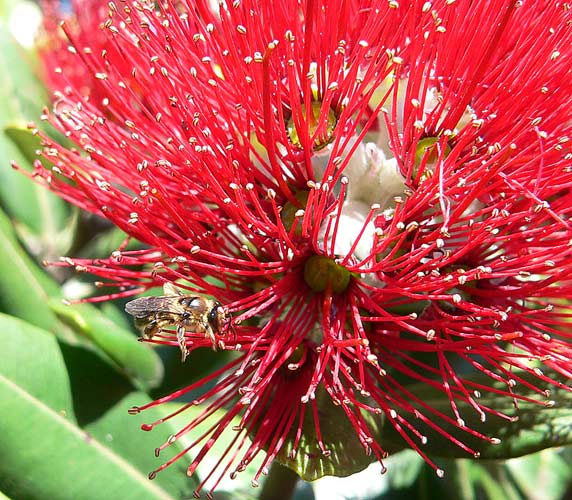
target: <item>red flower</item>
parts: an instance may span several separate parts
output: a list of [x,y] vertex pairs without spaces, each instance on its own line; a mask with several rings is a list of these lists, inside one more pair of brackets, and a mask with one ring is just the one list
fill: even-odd
[[[82,0],[73,0],[71,8],[74,14],[68,16],[62,24],[61,18],[63,9],[60,0],[42,0],[41,4],[44,12],[43,24],[40,30],[37,42],[37,48],[42,65],[44,82],[51,91],[58,91],[70,86],[77,92],[86,96],[97,92],[100,86],[97,78],[89,67],[83,64],[78,64],[76,50],[80,46],[82,50],[98,54],[105,49],[107,38],[105,33],[101,28],[108,10],[106,5],[99,2],[89,2],[89,6]],[[59,29],[61,23],[63,30]]]
[[[254,482],[275,458],[291,464],[299,449],[321,452],[327,462],[332,435],[323,435],[324,414],[344,415],[366,454],[382,460],[387,452],[378,434],[379,414],[441,474],[424,449],[420,424],[442,434],[472,455],[479,453],[444,428],[451,425],[491,443],[498,440],[466,426],[459,405],[468,405],[484,420],[488,413],[507,417],[477,398],[487,391],[519,401],[518,382],[532,389],[524,374],[561,386],[542,366],[566,377],[572,376],[568,305],[572,289],[572,175],[569,110],[572,97],[570,12],[553,2],[471,1],[427,2],[361,1],[237,2],[212,13],[207,3],[166,2],[156,13],[153,2],[111,4],[110,19],[103,25],[104,53],[83,50],[82,36],[76,37],[76,63],[99,82],[102,99],[90,100],[81,88],[70,85],[59,95],[49,120],[81,148],[80,152],[46,141],[44,156],[57,166],[50,171],[38,162],[35,175],[68,201],[103,216],[148,247],[140,251],[117,251],[108,260],[68,260],[64,263],[100,276],[118,292],[96,300],[130,296],[167,283],[218,299],[232,314],[233,328],[215,335],[218,348],[237,350],[241,356],[206,380],[146,406],[158,405],[217,380],[195,403],[204,404],[204,412],[158,450],[165,448],[223,408],[231,408],[188,448],[198,452],[188,470],[190,475],[235,416],[242,423],[209,481],[214,488],[225,471],[240,472],[262,449],[268,452]],[[450,414],[440,412],[409,388],[414,381],[443,393],[450,401]],[[186,348],[211,347],[213,341],[203,332],[186,332]],[[175,332],[164,332],[149,341],[177,345]],[[488,375],[490,384],[475,381],[468,373]],[[332,458],[334,474],[341,458],[338,449]]]

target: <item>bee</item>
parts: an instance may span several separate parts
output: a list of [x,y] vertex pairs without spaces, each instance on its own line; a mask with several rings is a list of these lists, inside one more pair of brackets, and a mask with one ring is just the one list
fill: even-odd
[[218,301],[196,294],[185,295],[171,283],[165,283],[163,288],[164,296],[155,296],[141,297],[128,302],[125,307],[125,311],[134,317],[135,325],[139,330],[144,338],[150,339],[162,331],[164,327],[175,326],[178,343],[181,350],[182,362],[186,359],[188,352],[185,341],[185,332],[187,328],[196,333],[203,333],[213,342],[213,347],[216,351],[216,335],[221,335],[228,329],[230,322],[230,316]]

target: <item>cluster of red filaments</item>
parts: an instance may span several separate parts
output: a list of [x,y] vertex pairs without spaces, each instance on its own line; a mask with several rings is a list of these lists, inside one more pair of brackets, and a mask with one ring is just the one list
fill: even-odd
[[[191,475],[226,428],[236,431],[225,454],[205,481],[214,489],[226,472],[236,473],[266,451],[254,483],[276,458],[291,464],[310,446],[325,460],[332,454],[320,418],[324,396],[347,419],[364,450],[381,461],[387,454],[375,424],[363,415],[381,416],[441,474],[423,448],[427,440],[420,427],[436,432],[476,457],[479,451],[466,445],[452,428],[490,442],[498,441],[466,426],[461,408],[479,415],[513,418],[478,400],[486,392],[528,402],[536,399],[518,394],[517,384],[545,396],[526,376],[565,387],[541,370],[541,365],[570,378],[571,344],[567,301],[572,295],[572,172],[569,119],[561,114],[571,106],[570,51],[569,12],[549,2],[518,7],[513,1],[475,2],[309,2],[236,2],[213,14],[207,2],[166,4],[116,2],[101,25],[105,41],[96,51],[74,32],[66,30],[76,51],[69,56],[97,82],[97,96],[86,97],[72,77],[56,98],[55,111],[47,118],[82,149],[68,149],[45,139],[44,158],[54,165],[49,169],[37,161],[35,176],[64,198],[86,210],[104,216],[146,247],[133,251],[120,250],[103,260],[67,259],[61,263],[100,276],[114,291],[92,301],[133,296],[169,281],[187,291],[217,298],[232,315],[232,333],[222,333],[219,346],[240,353],[229,365],[187,388],[133,411],[137,412],[217,382],[193,403],[206,409],[157,451],[162,450],[207,422],[215,422],[194,442],[163,465],[160,471],[190,451],[196,453],[188,471]],[[409,384],[421,384],[444,396],[450,402],[448,412],[430,406]],[[397,195],[374,173],[392,167],[402,187]],[[187,332],[188,349],[212,346],[204,334]],[[489,377],[488,384],[456,372],[460,362]],[[177,345],[173,332],[148,341]],[[540,43],[550,23],[553,44]],[[173,415],[145,427],[150,429]]]

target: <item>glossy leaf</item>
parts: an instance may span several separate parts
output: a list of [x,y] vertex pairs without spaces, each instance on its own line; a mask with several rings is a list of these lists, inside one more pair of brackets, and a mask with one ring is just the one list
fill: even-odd
[[56,329],[57,318],[48,305],[48,297],[59,296],[60,292],[59,285],[42,269],[33,261],[17,241],[14,231],[9,219],[4,213],[0,212],[0,277],[0,306],[1,310],[25,319],[31,323],[47,329]]
[[[80,426],[138,468],[145,476],[145,481],[149,482],[147,474],[162,462],[154,456],[153,452],[158,443],[166,441],[176,428],[168,421],[153,433],[143,432],[140,428],[141,423],[164,418],[168,409],[161,406],[149,410],[144,417],[128,415],[128,411],[131,406],[149,403],[148,395],[135,391],[128,379],[109,363],[109,358],[102,354],[100,350],[64,342],[60,343],[72,386],[75,413]],[[176,498],[184,497],[186,492],[193,489],[193,480],[188,478],[181,467],[172,467],[154,481]],[[172,446],[176,452],[180,452],[179,443]]]
[[[251,482],[261,465],[265,455],[261,451],[252,462],[232,479],[229,471],[224,475],[215,493],[215,499],[258,498],[259,491],[252,489]],[[214,465],[219,458],[225,456],[229,444],[236,436],[236,431],[232,428],[239,425],[240,419],[235,417],[217,440],[213,443],[207,459],[202,460],[193,479],[198,483],[200,478],[204,478],[211,473]],[[193,405],[178,413],[183,406],[179,403],[166,403],[159,406],[163,413],[174,414],[173,418],[155,428],[148,435],[152,436],[167,423],[176,431],[181,430],[204,412],[206,406],[197,406]],[[208,431],[214,421],[223,416],[223,411],[218,411],[190,433],[181,436],[177,443],[183,447],[191,446],[196,439]],[[192,453],[187,457],[182,457],[170,467],[185,471],[192,459]],[[172,445],[161,452],[160,462],[164,462],[172,458],[177,451],[176,445]],[[153,415],[149,409],[138,415],[143,421],[148,423],[153,421]],[[154,437],[155,447],[164,443],[158,437]],[[157,479],[165,474],[168,469],[157,474]],[[192,451],[196,453],[201,447],[196,447]],[[239,464],[235,463],[231,471]]]
[[[63,356],[55,336],[22,320],[0,313],[0,373],[8,380],[17,384],[18,389],[26,393],[28,397],[40,400],[51,409],[71,421],[75,420],[69,377]],[[2,412],[3,418],[8,415]]]
[[[456,439],[470,447],[480,454],[480,459],[510,459],[548,448],[572,444],[572,393],[563,389],[551,386],[528,374],[520,373],[519,377],[542,390],[550,390],[550,401],[521,384],[515,392],[538,401],[540,403],[519,402],[517,410],[510,398],[489,394],[479,399],[480,403],[508,416],[511,420],[488,414],[485,422],[481,421],[476,411],[468,404],[458,403],[458,408],[467,427],[453,426],[439,419],[439,424]],[[414,425],[427,439],[427,444],[422,446],[423,451],[431,455],[452,458],[467,458],[469,454],[454,444],[452,439],[443,436],[425,424],[421,420],[417,420]],[[407,389],[416,394],[423,394],[424,403],[453,418],[449,400],[445,395],[425,386],[410,385]],[[392,426],[386,426],[382,433],[382,441],[385,449],[393,453],[407,447],[404,442]],[[486,441],[466,432],[466,428],[474,429],[488,437],[501,439],[498,443]],[[480,375],[471,379],[479,384],[493,386],[500,390],[501,386]]]
[[142,389],[154,388],[161,382],[163,374],[163,367],[159,357],[149,345],[138,342],[134,334],[124,329],[112,321],[97,308],[90,304],[81,304],[67,305],[58,300],[53,300],[50,305],[59,318],[77,333],[87,338],[110,358],[118,369],[123,373],[137,386]]
[[101,312],[99,313],[103,315],[122,329],[128,331],[131,335],[134,330],[134,326],[132,320],[131,322],[131,317],[129,317],[118,307],[114,303],[110,302],[104,302],[98,305]]
[[[159,397],[166,393],[170,393],[182,387],[186,386],[219,368],[229,361],[232,354],[226,351],[218,351],[216,352],[211,349],[196,349],[191,352],[184,363],[181,363],[181,357],[179,349],[169,346],[160,346],[156,351],[162,358],[165,369],[165,374],[162,383],[157,389],[152,392],[153,396]],[[187,398],[191,399],[203,391],[199,391],[188,393]]]
[[[457,500],[529,500],[533,499],[552,500],[560,500],[566,498],[565,493],[570,486],[572,471],[565,459],[561,450],[545,450],[541,452],[520,458],[504,461],[458,460],[440,460],[439,464],[446,472],[445,478],[438,478],[427,464],[421,462],[421,468],[417,467],[415,481],[410,484],[400,484],[391,477],[399,477],[403,470],[395,470],[393,456],[388,461],[388,474],[383,478],[388,478],[388,486],[375,500],[407,500],[411,498],[426,500],[441,500],[445,498],[453,498]],[[406,455],[413,452],[405,451],[394,456]]]
[[[284,465],[295,471],[303,480],[310,481],[328,475],[334,475],[340,477],[348,476],[364,469],[375,460],[375,456],[366,454],[360,442],[350,421],[340,406],[335,406],[331,401],[328,395],[321,391],[316,394],[316,403],[319,409],[321,435],[325,448],[330,454],[323,453],[318,444],[312,411],[307,411],[305,415],[304,428],[295,458],[291,458],[291,447],[295,441],[295,436],[289,436],[287,444],[280,452],[277,458]],[[363,414],[364,419],[373,432],[380,432],[383,420],[381,415]]]
[[383,478],[387,480],[388,490],[398,490],[411,487],[415,483],[425,464],[420,455],[411,450],[405,450],[388,458],[387,466],[388,472]]
[[[145,474],[144,482],[150,487],[159,487],[169,492],[175,498],[189,498],[198,482],[196,478],[189,478],[186,473],[187,459],[184,458],[179,462],[161,472],[152,481],[147,477],[149,473],[161,465],[164,461],[162,457],[156,457],[154,452],[155,448],[165,441],[178,430],[176,424],[169,422],[164,423],[153,432],[146,432],[141,429],[141,425],[145,422],[162,419],[167,413],[167,408],[163,407],[152,408],[144,414],[132,415],[128,413],[129,408],[149,402],[148,396],[140,392],[133,392],[128,394],[99,418],[85,426],[86,431],[119,455],[128,459],[130,463]],[[174,444],[174,452],[180,452],[183,444]]]
[[[105,258],[120,247],[126,241],[127,235],[118,228],[114,227],[102,231],[79,248],[78,256],[92,258]],[[137,240],[130,239],[125,247],[126,251],[142,246]]]
[[524,497],[529,499],[538,498],[545,500],[560,500],[572,484],[572,470],[568,457],[563,456],[563,453],[552,450],[543,450],[541,452],[517,459],[507,461],[505,466],[512,481],[518,489],[524,493]]
[[54,245],[57,240],[58,233],[65,225],[69,211],[65,202],[31,181],[23,175],[8,168],[9,162],[14,160],[20,167],[29,169],[39,143],[37,138],[32,136],[27,129],[27,122],[39,119],[43,106],[49,102],[44,89],[31,68],[26,62],[28,58],[26,53],[8,34],[6,30],[0,30],[0,72],[3,76],[0,82],[0,108],[2,112],[0,116],[0,158],[7,166],[0,170],[0,203],[10,216],[25,224],[31,232],[41,237],[41,241],[47,245]]
[[2,377],[0,381],[0,406],[3,416],[0,422],[0,451],[3,457],[0,476],[11,483],[0,486],[17,498],[85,499],[116,498],[173,498],[155,484],[145,480],[144,475],[125,460],[50,408],[40,400],[32,396],[10,380]]
[[499,498],[510,500],[517,500],[521,498],[514,484],[507,475],[503,463],[487,463],[471,460],[459,460],[455,461],[447,461],[441,465],[446,472],[446,481],[435,478],[433,472],[425,468],[424,478],[426,483],[432,484],[441,483],[437,486],[432,489],[443,497],[458,494],[462,500],[475,500],[481,497],[492,500]]
[[[53,335],[23,321],[0,314],[0,344],[2,361],[0,365],[0,454],[0,489],[12,498],[41,499],[88,499],[111,498],[164,499],[179,498],[189,493],[192,481],[179,471],[166,472],[161,480],[149,481],[145,473],[156,466],[152,441],[138,427],[138,418],[128,415],[127,410],[135,402],[139,404],[150,401],[144,393],[136,393],[108,367],[99,361],[96,354],[81,347],[57,342]],[[165,439],[174,431],[166,423],[159,432],[159,437]],[[152,418],[162,418],[161,407],[149,412]],[[90,411],[84,402],[94,400]]]

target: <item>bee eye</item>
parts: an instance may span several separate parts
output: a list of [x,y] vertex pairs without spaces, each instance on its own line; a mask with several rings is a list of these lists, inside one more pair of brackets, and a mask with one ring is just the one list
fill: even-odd
[[217,306],[215,306],[209,311],[208,316],[208,322],[214,325],[218,328],[218,317],[217,310],[218,310]]

